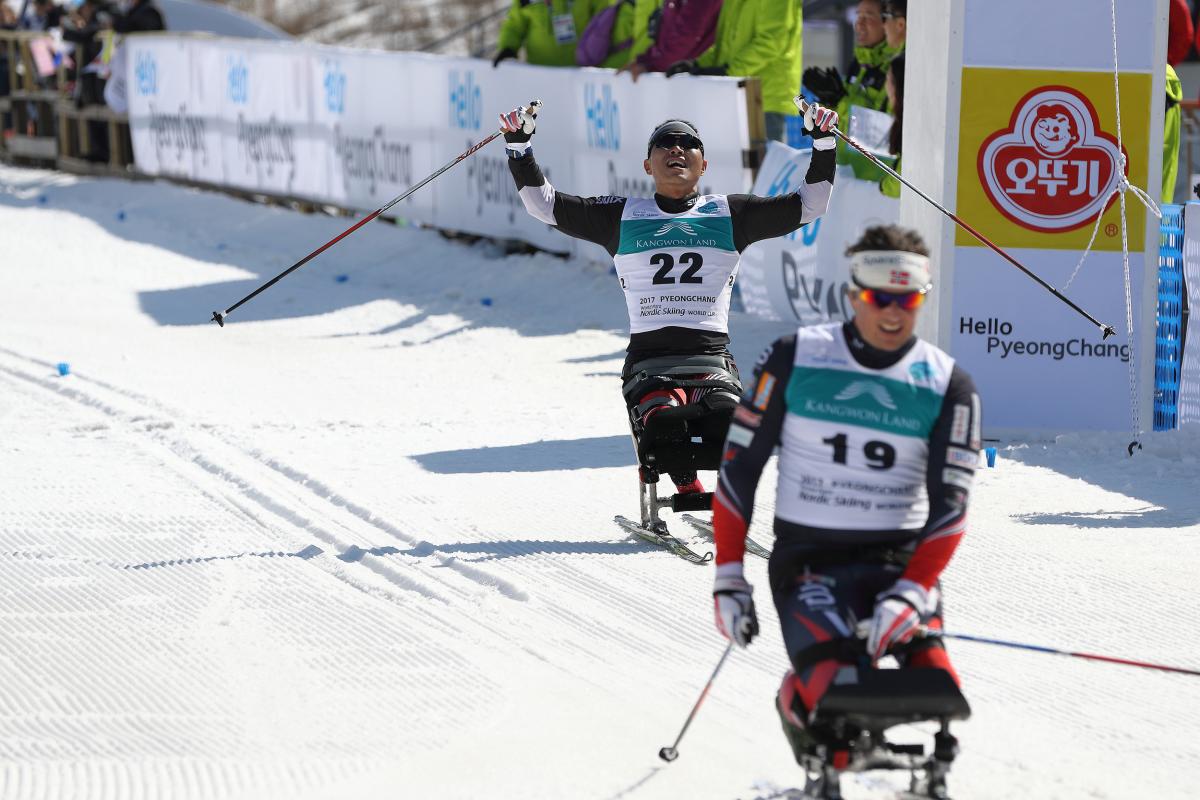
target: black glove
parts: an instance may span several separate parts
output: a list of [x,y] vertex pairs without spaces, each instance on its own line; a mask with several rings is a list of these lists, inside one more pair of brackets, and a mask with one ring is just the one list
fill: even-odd
[[492,63],[494,68],[497,67],[500,62],[506,59],[516,58],[517,52],[510,48],[504,48],[497,52]]
[[676,62],[672,64],[665,70],[664,74],[668,78],[675,75],[683,73],[694,74],[697,67],[697,63],[693,58]]
[[803,86],[810,90],[817,98],[820,104],[827,107],[836,107],[839,102],[846,94],[846,90],[840,74],[836,68],[823,68],[810,67],[804,71],[802,80]]

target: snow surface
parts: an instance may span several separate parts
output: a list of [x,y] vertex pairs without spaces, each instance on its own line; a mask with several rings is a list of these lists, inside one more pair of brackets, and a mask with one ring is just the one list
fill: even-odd
[[[710,571],[625,537],[610,517],[636,514],[636,478],[618,388],[625,325],[622,299],[609,271],[544,255],[504,257],[490,246],[449,242],[433,231],[373,223],[233,314],[223,330],[206,319],[349,225],[349,220],[305,215],[168,185],[85,179],[0,166],[0,592],[0,798],[31,798],[700,798],[777,800],[803,781],[780,732],[772,697],[786,666],[762,560],[750,558],[764,632],[749,650],[733,653],[670,766],[655,757],[674,738],[724,646],[711,624]],[[1145,436],[1145,452],[1125,458],[1123,434],[1001,444],[997,468],[980,473],[968,536],[944,578],[951,631],[1200,668],[1194,572],[1200,556],[1199,433]],[[1200,768],[1200,679],[957,641],[950,647],[976,715],[956,728],[964,749],[950,780],[955,798],[1192,798]],[[746,369],[780,327],[733,314],[735,353]],[[894,778],[865,776],[846,781],[848,798],[889,798]],[[761,487],[752,534],[769,543],[774,468]]]

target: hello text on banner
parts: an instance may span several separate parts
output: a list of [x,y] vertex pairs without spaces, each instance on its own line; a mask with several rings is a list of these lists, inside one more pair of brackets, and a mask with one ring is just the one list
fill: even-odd
[[[136,165],[143,172],[369,210],[379,207],[495,130],[498,113],[538,97],[544,103],[534,144],[540,165],[555,187],[572,194],[649,196],[653,187],[642,167],[648,135],[656,124],[672,116],[692,120],[702,133],[709,165],[701,189],[733,193],[747,189],[751,175],[743,166],[743,153],[749,146],[745,91],[735,79],[645,76],[636,84],[607,70],[545,68],[507,62],[494,70],[488,62],[415,53],[386,53],[283,43],[158,35],[128,38],[129,113]],[[524,213],[509,173],[502,142],[497,141],[396,207],[397,215],[450,230],[521,239],[552,250],[569,251],[589,246],[558,233]]]

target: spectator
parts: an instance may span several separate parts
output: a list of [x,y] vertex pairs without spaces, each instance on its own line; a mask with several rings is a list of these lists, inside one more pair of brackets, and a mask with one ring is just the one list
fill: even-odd
[[725,0],[717,20],[714,45],[696,59],[678,62],[665,70],[668,76],[684,72],[706,75],[725,75],[759,78],[762,88],[762,102],[765,113],[767,138],[783,141],[785,137],[786,117],[799,115],[792,98],[799,92],[802,50],[802,0]]
[[63,11],[61,7],[55,4],[50,0],[34,0],[30,13],[25,14],[18,26],[24,30],[47,31],[60,26]]
[[1167,60],[1169,65],[1176,66],[1187,57],[1191,49],[1195,32],[1190,10],[1186,0],[1171,0],[1169,10],[1168,38],[1167,47]]
[[0,30],[15,30],[18,26],[18,21],[15,11],[6,3],[0,2]]
[[[901,173],[901,162],[905,65],[905,54],[901,53],[894,58],[889,66],[885,87],[887,93],[889,106],[892,110],[893,120],[889,134],[888,151],[896,157],[893,168],[897,173]],[[895,178],[885,173],[880,182],[880,189],[883,194],[890,197],[899,198],[902,184]]]
[[521,48],[525,47],[526,61],[531,64],[554,66],[575,66],[578,38],[594,15],[608,6],[612,0],[514,0],[500,31],[497,52],[493,60],[494,67],[505,59],[516,58]]
[[889,46],[885,33],[882,11],[882,0],[860,0],[857,6],[854,26],[855,42],[854,54],[847,71],[848,77],[844,83],[836,68],[810,68],[804,72],[804,84],[817,98],[822,105],[837,107],[843,127],[849,125],[850,107],[857,106],[875,110],[887,111],[887,98],[884,86],[888,64],[899,51]]
[[589,22],[582,35],[577,50],[577,65],[582,66],[596,66],[614,69],[621,69],[628,65],[633,58],[652,44],[649,32],[650,21],[658,12],[662,0],[615,0],[614,4],[600,10]]
[[664,72],[673,64],[696,59],[714,43],[718,17],[722,8],[722,0],[666,0],[656,17],[651,17],[649,36],[651,43],[648,48],[636,55],[635,59],[620,70],[629,71],[634,82],[645,72]]
[[1166,97],[1162,173],[1162,203],[1173,203],[1178,170],[1181,123],[1182,114],[1180,104],[1184,95],[1181,82],[1172,66],[1168,64],[1166,68]]
[[885,0],[881,14],[887,46],[898,53],[902,52],[906,42],[906,16],[907,0]]
[[[100,0],[85,0],[76,11],[64,18],[62,30],[64,40],[74,44],[74,62],[75,86],[73,95],[76,106],[103,105],[105,79],[98,68],[104,49],[104,41],[99,35],[102,27],[100,16],[101,7]],[[109,160],[108,133],[106,124],[98,120],[87,120],[89,149],[83,155],[89,161],[104,163]]]
[[113,30],[118,33],[127,33],[166,30],[165,20],[154,0],[133,0],[127,4],[123,2],[118,6],[118,10],[113,14],[112,23]]

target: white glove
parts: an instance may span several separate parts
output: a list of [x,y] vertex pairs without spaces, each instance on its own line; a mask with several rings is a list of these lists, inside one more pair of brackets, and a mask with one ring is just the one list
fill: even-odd
[[718,631],[726,638],[731,640],[742,648],[746,647],[759,632],[759,627],[752,597],[753,587],[745,581],[741,563],[718,565],[713,589],[715,621]]
[[840,117],[836,111],[822,106],[818,103],[810,103],[802,96],[798,95],[792,99],[797,108],[803,115],[803,127],[809,134],[813,140],[813,148],[819,150],[827,150],[837,146],[832,131],[837,125]]
[[875,609],[867,633],[867,653],[873,661],[877,661],[893,648],[912,639],[917,632],[923,617],[933,612],[937,603],[937,590],[928,591],[913,581],[901,579],[889,589],[877,595]]
[[504,136],[505,141],[509,144],[515,144],[524,145],[529,142],[536,129],[536,117],[541,104],[540,101],[534,100],[526,107],[518,108],[500,115],[499,120],[500,129]]

